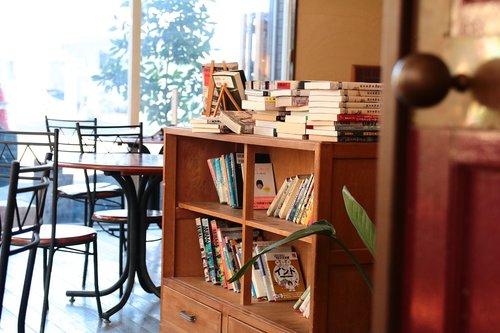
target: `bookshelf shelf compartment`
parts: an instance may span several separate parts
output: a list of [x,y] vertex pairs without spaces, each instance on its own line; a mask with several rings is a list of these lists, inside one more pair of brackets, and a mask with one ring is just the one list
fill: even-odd
[[178,207],[194,212],[200,213],[202,215],[207,215],[218,218],[223,219],[240,224],[244,223],[243,222],[242,217],[242,213],[241,209],[235,209],[223,204],[216,203],[212,202],[184,202],[178,204]]
[[[248,327],[249,332],[351,333],[366,332],[370,330],[369,324],[371,297],[368,289],[352,264],[347,261],[340,266],[332,255],[338,249],[327,237],[315,236],[295,241],[292,245],[299,258],[305,282],[312,284],[310,318],[306,319],[292,309],[293,302],[258,302],[251,297],[251,278],[247,273],[242,281],[242,293],[237,293],[205,281],[195,220],[198,217],[211,217],[230,221],[241,225],[243,232],[243,262],[251,258],[252,229],[264,230],[264,239],[269,240],[279,239],[305,227],[285,220],[266,216],[266,210],[253,210],[253,186],[244,186],[243,209],[235,209],[220,203],[207,164],[208,159],[232,152],[244,152],[247,163],[243,169],[247,176],[243,180],[253,182],[254,162],[256,153],[269,153],[277,187],[288,177],[300,174],[314,174],[315,184],[313,215],[316,220],[325,219],[334,225],[338,236],[349,249],[365,251],[362,242],[357,235],[346,214],[341,192],[344,184],[365,208],[370,216],[374,215],[375,201],[376,155],[377,145],[373,143],[347,144],[271,138],[249,135],[192,133],[190,129],[166,128],[164,132],[165,161],[163,191],[163,218],[162,285],[161,326],[165,331],[186,332],[169,312],[172,308],[168,295],[182,295],[202,312],[200,318],[215,318],[220,314],[220,326],[214,326],[214,332],[227,332],[233,327]],[[365,268],[371,270],[371,261],[366,257]]]

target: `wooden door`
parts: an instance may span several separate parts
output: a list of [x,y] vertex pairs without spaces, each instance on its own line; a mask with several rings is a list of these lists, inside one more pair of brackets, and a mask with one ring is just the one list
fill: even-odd
[[[486,0],[430,0],[410,1],[386,0],[384,4],[382,57],[383,77],[387,85],[379,154],[376,222],[378,230],[372,332],[436,333],[441,332],[487,333],[500,331],[500,187],[500,76],[497,64],[485,69],[484,64],[495,58],[500,58],[500,1]],[[432,53],[444,62],[452,75],[465,74],[475,83],[485,78],[493,82],[482,84],[480,91],[473,83],[463,93],[452,88],[442,100],[429,107],[414,107],[437,90],[413,95],[411,106],[400,101],[406,97],[401,85],[393,89],[390,81],[402,83],[392,71],[398,59],[417,53]],[[413,69],[413,80],[431,87],[439,78],[435,71],[426,72]],[[483,69],[487,75],[479,74]]]

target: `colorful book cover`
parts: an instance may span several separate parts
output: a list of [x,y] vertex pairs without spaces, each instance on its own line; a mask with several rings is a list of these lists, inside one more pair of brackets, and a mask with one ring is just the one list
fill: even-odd
[[276,196],[276,190],[272,163],[255,163],[255,174],[254,181],[255,179],[254,194],[254,200],[253,209],[265,209],[267,210]]
[[266,258],[269,269],[270,276],[272,277],[273,297],[274,301],[282,301],[295,300],[299,299],[306,289],[297,254],[296,252],[271,252],[266,254]]

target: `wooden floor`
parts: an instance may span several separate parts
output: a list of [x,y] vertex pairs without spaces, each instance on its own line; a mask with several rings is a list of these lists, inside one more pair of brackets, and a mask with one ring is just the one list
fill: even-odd
[[[54,258],[54,267],[51,285],[48,318],[46,329],[46,333],[75,332],[135,332],[159,332],[160,299],[154,295],[146,293],[136,281],[132,294],[124,308],[110,318],[111,322],[107,323],[98,318],[95,298],[77,298],[73,304],[69,302],[69,298],[65,295],[66,289],[80,290],[83,264],[83,255],[71,253],[57,252]],[[16,314],[18,310],[18,303],[21,287],[16,279],[17,276],[24,276],[25,255],[21,254],[13,257],[9,264],[7,288],[4,300],[2,318],[0,324],[0,332],[16,332]],[[101,289],[112,285],[118,275],[118,239],[102,231],[98,231],[99,281]],[[32,285],[26,322],[26,332],[39,332],[40,322],[40,312],[43,297],[42,288],[42,252],[39,251]],[[156,226],[152,226],[148,232],[148,268],[154,282],[159,285],[161,253],[161,230]],[[115,305],[119,301],[118,292],[102,298],[103,312]],[[90,272],[86,289],[93,289],[92,270]]]

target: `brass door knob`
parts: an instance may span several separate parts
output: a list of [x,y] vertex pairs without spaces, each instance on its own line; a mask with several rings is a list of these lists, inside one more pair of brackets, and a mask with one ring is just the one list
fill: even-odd
[[479,103],[494,109],[500,110],[500,59],[494,59],[487,62],[480,66],[472,76],[460,74],[452,76],[446,64],[437,56],[430,54],[411,54],[397,62],[393,69],[392,76],[392,85],[398,99],[402,102],[410,106],[419,107],[428,107],[438,104],[447,94],[451,87],[460,92],[470,90],[474,97]]

